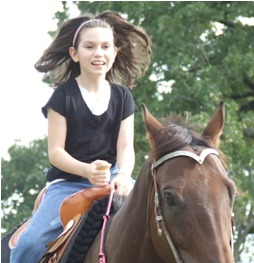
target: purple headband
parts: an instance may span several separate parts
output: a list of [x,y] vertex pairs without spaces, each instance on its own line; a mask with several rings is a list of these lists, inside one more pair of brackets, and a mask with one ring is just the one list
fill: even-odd
[[77,37],[79,33],[83,26],[87,24],[92,21],[102,21],[99,19],[90,19],[85,21],[77,28],[77,29],[74,35],[72,45],[73,43],[73,47],[74,47]]

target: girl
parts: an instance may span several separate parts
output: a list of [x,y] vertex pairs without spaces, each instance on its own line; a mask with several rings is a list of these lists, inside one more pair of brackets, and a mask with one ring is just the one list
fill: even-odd
[[[150,61],[151,49],[150,39],[142,29],[136,27],[116,13],[111,11],[106,11],[94,17],[90,15],[83,16],[72,19],[63,24],[53,42],[44,53],[35,66],[38,71],[47,73],[51,84],[57,87],[48,102],[42,109],[44,116],[48,118],[48,149],[49,159],[52,166],[46,175],[47,185],[46,194],[25,233],[21,236],[16,248],[11,251],[11,263],[18,263],[22,262],[31,263],[39,262],[46,251],[46,244],[57,237],[63,231],[59,214],[59,209],[62,202],[67,196],[88,187],[104,187],[109,184],[120,195],[128,195],[134,185],[130,181],[135,159],[133,146],[135,102],[127,86],[131,89],[135,84],[136,80],[144,74]],[[100,170],[101,166],[105,166],[107,170]]]

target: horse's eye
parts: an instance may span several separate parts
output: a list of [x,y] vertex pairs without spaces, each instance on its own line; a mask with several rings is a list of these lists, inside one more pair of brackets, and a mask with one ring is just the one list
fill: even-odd
[[166,202],[169,207],[175,206],[176,204],[174,197],[172,194],[173,193],[168,192],[164,192],[164,197]]

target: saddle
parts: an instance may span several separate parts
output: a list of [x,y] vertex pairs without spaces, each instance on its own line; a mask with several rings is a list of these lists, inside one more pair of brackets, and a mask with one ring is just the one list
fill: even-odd
[[104,197],[109,196],[110,192],[110,186],[108,185],[107,187],[99,188],[87,188],[72,195],[66,198],[62,203],[60,209],[60,216],[64,229],[62,233],[54,240],[48,243],[47,246],[48,250],[47,251],[40,262],[41,263],[59,263],[62,259],[65,251],[71,243],[74,236],[77,230],[79,229],[82,222],[82,217],[92,206],[94,202]]
[[[79,221],[82,215],[88,211],[92,206],[94,202],[110,194],[110,186],[105,187],[101,188],[93,187],[95,188],[87,188],[71,195],[64,199],[61,205],[60,210],[60,216],[62,224],[64,229],[57,239],[49,243],[47,246],[49,248],[49,252],[54,252],[54,256],[59,258],[59,254],[63,253],[63,250],[59,250],[67,241],[71,234],[77,227]],[[32,218],[29,219],[15,231],[9,241],[9,248],[11,249],[15,248],[17,244],[21,234],[24,233]],[[46,188],[43,188],[38,195],[35,201],[34,207],[34,211],[38,210],[39,205],[45,194]],[[58,262],[56,261],[40,261],[43,262]]]

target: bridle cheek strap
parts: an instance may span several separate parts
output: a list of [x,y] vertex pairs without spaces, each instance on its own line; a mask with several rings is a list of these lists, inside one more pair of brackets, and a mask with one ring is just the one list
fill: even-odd
[[176,263],[183,263],[176,248],[172,239],[167,228],[163,217],[162,212],[160,205],[158,193],[158,189],[156,179],[154,170],[152,170],[152,172],[154,183],[155,192],[154,199],[155,204],[154,208],[156,225],[157,225],[157,235],[161,237],[163,233],[172,252],[174,256]]

